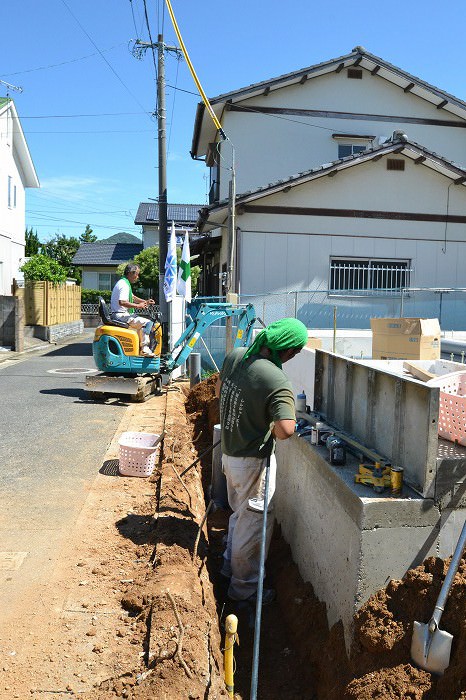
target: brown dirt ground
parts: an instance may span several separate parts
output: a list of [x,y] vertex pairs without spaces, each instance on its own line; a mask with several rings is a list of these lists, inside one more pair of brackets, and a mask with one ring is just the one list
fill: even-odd
[[[179,475],[212,441],[212,426],[218,422],[218,403],[214,396],[215,375],[189,392],[185,383],[173,383],[164,394],[129,410],[118,430],[84,508],[67,550],[61,553],[60,562],[47,590],[42,590],[32,613],[0,634],[11,652],[0,664],[0,698],[109,700],[119,697],[140,700],[212,700],[226,696],[222,676],[222,650],[225,618],[231,611],[238,615],[240,644],[235,653],[237,668],[235,678],[236,700],[246,700],[249,696],[253,633],[251,626],[253,610],[233,608],[226,597],[226,583],[219,574],[228,513],[220,510],[210,514],[206,526],[198,530],[206,509],[205,490],[210,480],[211,463],[209,454],[180,480]],[[325,606],[317,600],[309,583],[304,583],[277,528],[267,563],[267,584],[277,588],[277,601],[263,611],[258,696],[261,700],[370,700],[381,699],[466,700],[466,562],[461,562],[442,621],[442,628],[455,635],[450,665],[441,679],[411,666],[409,652],[413,620],[429,621],[446,569],[445,561],[433,558],[372,596],[355,617],[355,640],[349,659],[346,653],[341,625],[327,628]],[[148,480],[119,476],[117,472],[117,439],[122,430],[164,431],[164,446],[155,472]]]

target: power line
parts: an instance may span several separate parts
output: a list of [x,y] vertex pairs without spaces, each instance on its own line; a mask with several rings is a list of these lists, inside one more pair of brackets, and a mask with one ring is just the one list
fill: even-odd
[[32,131],[26,130],[22,133],[27,134],[45,134],[58,135],[62,134],[64,135],[73,134],[100,134],[98,135],[107,134],[127,134],[154,133],[152,129],[146,129],[144,130],[133,130],[129,131],[125,130],[97,130],[89,131],[91,130],[83,131]]
[[[83,56],[58,63],[29,69],[9,73],[1,74],[2,77],[19,75],[27,73],[50,69],[66,65],[84,60],[98,55],[98,52],[94,53]],[[106,49],[102,49],[102,53],[111,51],[122,46],[127,42],[123,42]]]
[[154,44],[151,33],[149,20],[146,1],[147,0],[143,0],[144,12],[146,25],[147,27],[151,51],[152,54],[156,79],[158,79],[158,69],[155,54],[154,48]]
[[73,118],[96,117],[118,116],[139,115],[143,114],[147,115],[152,113],[143,109],[143,112],[129,112],[107,113],[98,113],[76,114],[65,114],[45,115],[25,116],[21,116],[21,122],[25,119],[37,119],[60,118]]
[[122,79],[104,55],[87,31],[74,14],[68,5],[65,0],[61,0],[61,1],[78,25],[98,52],[101,57],[110,69],[115,76],[140,107],[144,112],[144,108],[141,104],[138,99]]

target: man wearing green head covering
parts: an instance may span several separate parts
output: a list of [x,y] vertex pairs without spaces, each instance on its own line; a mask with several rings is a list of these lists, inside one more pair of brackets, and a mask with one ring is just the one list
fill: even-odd
[[[271,324],[257,335],[249,349],[237,348],[226,357],[217,383],[216,392],[220,399],[220,408],[222,451],[222,466],[226,477],[229,504],[233,512],[229,521],[228,537],[221,574],[231,578],[228,594],[232,600],[255,600],[259,575],[260,547],[265,491],[266,460],[270,457],[268,511],[275,488],[276,461],[274,453],[275,439],[284,440],[294,433],[296,417],[292,386],[282,369],[282,364],[291,359],[306,345],[308,336],[304,324],[293,318],[285,318]],[[276,593],[271,589],[263,589],[263,605],[272,601]],[[269,546],[273,525],[273,517],[268,519],[266,552]]]

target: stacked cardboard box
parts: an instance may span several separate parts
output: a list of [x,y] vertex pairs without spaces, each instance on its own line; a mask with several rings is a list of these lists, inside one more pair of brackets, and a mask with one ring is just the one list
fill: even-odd
[[372,318],[371,323],[372,335],[372,359],[419,359],[424,360],[440,358],[440,327],[438,319],[406,318]]

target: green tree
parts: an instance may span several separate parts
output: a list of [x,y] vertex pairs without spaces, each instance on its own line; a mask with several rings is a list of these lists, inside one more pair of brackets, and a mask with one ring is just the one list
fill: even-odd
[[41,252],[50,258],[57,261],[66,271],[67,276],[76,279],[80,284],[81,280],[81,273],[79,268],[73,266],[71,262],[80,245],[79,239],[75,237],[66,237],[65,235],[57,234],[52,239],[41,246]]
[[91,225],[87,224],[84,233],[80,235],[79,240],[80,242],[85,243],[92,243],[96,241],[97,241],[97,237],[94,233],[93,235],[93,229],[89,226]]
[[29,230],[26,227],[25,234],[25,256],[30,257],[39,253],[41,246],[38,237],[37,232],[33,232],[32,226]]
[[67,275],[66,269],[56,261],[45,255],[41,254],[38,254],[31,256],[30,260],[21,267],[26,281],[50,281],[56,284],[65,282]]
[[[133,262],[140,266],[140,274],[136,292],[140,289],[148,291],[151,297],[159,304],[159,250],[158,245],[144,249],[133,260],[127,262]],[[201,269],[199,266],[193,266],[191,270],[192,295],[194,296]],[[127,263],[123,263],[117,267],[117,273],[122,276]],[[181,257],[181,248],[177,247],[177,263],[179,264]]]

